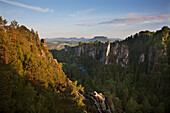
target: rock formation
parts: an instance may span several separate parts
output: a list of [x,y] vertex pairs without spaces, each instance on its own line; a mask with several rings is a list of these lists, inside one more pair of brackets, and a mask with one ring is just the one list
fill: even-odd
[[164,56],[164,52],[162,52],[162,50],[158,47],[158,43],[154,44],[156,45],[150,47],[148,53],[148,72],[152,73],[156,71],[159,66],[158,67],[159,63],[157,62],[159,62],[159,58],[162,56]]
[[104,41],[105,42],[110,40],[106,37],[104,36],[96,36],[92,39],[90,40],[92,41],[96,41],[96,40],[100,41]]
[[[91,45],[89,44],[76,46],[74,49],[75,49],[75,53],[79,56],[80,56],[84,53],[85,53],[94,58],[96,58],[96,56],[99,56],[99,59],[97,60],[100,60],[102,64],[108,65],[109,64],[115,63],[119,64],[123,67],[127,67],[129,60],[129,52],[128,47],[123,44],[117,43],[118,42],[110,43],[109,41],[104,44],[101,44],[100,47],[95,47],[97,46]],[[102,54],[99,53],[102,51]],[[114,58],[114,62],[113,60]]]
[[57,59],[54,59],[54,61],[57,65],[58,63]]
[[[112,43],[111,45],[111,49],[110,54],[111,52],[110,56],[112,59],[111,53],[115,58],[114,59],[116,63],[121,65],[123,67],[127,67],[128,66],[129,58],[129,51],[127,46],[123,44],[115,42],[116,43]],[[110,63],[113,63],[114,61],[111,62],[110,60]]]
[[96,48],[92,45],[79,45],[81,46],[76,46],[75,49],[75,53],[79,56],[83,54],[85,52],[87,52],[90,57],[91,55],[94,59],[96,56]]
[[143,63],[145,60],[145,54],[143,52],[139,57],[138,64]]
[[109,63],[109,59],[108,56],[109,58],[110,48],[110,42],[106,42],[104,46],[104,49],[102,57],[100,61],[103,63],[101,64],[108,64]]
[[89,94],[90,95],[87,95],[85,100],[84,101],[85,103],[91,105],[94,112],[97,113],[113,113],[115,110],[114,105],[110,98],[106,96],[105,96],[101,93],[98,94],[95,90],[94,92]]
[[47,44],[45,39],[41,39],[41,43],[46,47],[47,47]]

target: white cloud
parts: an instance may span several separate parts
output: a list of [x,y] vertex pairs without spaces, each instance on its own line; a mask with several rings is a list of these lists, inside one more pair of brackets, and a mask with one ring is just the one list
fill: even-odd
[[106,21],[98,23],[99,24],[123,24],[121,23],[127,24],[131,24],[146,23],[150,23],[163,22],[161,21],[168,20],[170,17],[170,15],[158,15],[156,16],[143,16],[131,17],[127,17],[123,18],[115,19],[108,21]]
[[72,14],[67,15],[69,16],[72,17],[79,17],[83,15],[85,15],[94,11],[96,10],[94,9],[88,9],[84,10],[79,10]]
[[35,6],[26,5],[21,3],[11,1],[5,0],[0,0],[0,1],[13,5],[25,8],[34,10],[42,12],[53,12],[53,9],[45,8],[45,9]]
[[87,26],[97,26],[101,25],[110,26],[121,26],[130,25],[134,25],[148,23],[159,23],[166,22],[170,22],[170,15],[168,14],[164,14],[164,15],[148,16],[141,16],[129,17],[119,18],[107,21],[105,21],[97,23],[77,23],[74,25]]
[[87,26],[97,26],[99,24],[95,23],[77,23],[73,25]]
[[146,16],[156,14],[160,13],[159,12],[158,10],[157,12],[153,12],[145,13],[141,13],[135,12],[129,13],[126,15],[130,17],[141,16]]
[[[84,21],[92,20],[96,21],[96,20],[100,21],[98,20],[109,19],[110,19],[114,17],[114,15],[112,14],[103,14],[105,15],[96,14],[95,10],[96,12],[96,9],[91,8],[89,9],[81,10],[77,10],[77,11],[71,14],[66,15],[70,17],[69,18],[75,21],[79,21],[86,20]],[[91,26],[90,24],[89,26]]]

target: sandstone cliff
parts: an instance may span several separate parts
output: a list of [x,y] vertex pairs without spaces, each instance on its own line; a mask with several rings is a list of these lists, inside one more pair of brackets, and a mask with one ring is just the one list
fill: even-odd
[[87,105],[92,107],[92,111],[94,111],[96,113],[112,113],[116,110],[115,109],[114,105],[112,101],[109,97],[104,95],[101,93],[98,94],[95,90],[94,92],[87,95],[85,100],[84,101]]
[[128,66],[129,58],[129,51],[127,46],[123,44],[116,42],[111,43],[109,42],[104,43],[106,44],[101,44],[98,46],[88,44],[84,45],[81,45],[77,46],[74,48],[72,49],[75,49],[75,52],[77,56],[81,56],[83,53],[86,54],[87,54],[92,57],[95,58],[98,56],[101,63],[106,65],[116,63],[116,64],[120,64],[122,67],[126,67]]

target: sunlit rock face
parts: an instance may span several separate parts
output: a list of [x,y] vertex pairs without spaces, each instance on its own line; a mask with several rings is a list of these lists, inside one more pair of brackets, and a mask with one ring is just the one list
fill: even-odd
[[90,106],[92,111],[96,113],[113,113],[115,110],[114,105],[112,101],[109,97],[106,96],[101,93],[97,93],[95,90],[94,92],[89,94],[90,95],[87,95],[85,100],[83,101],[87,104],[86,105]]
[[103,50],[104,48],[102,56],[100,60],[102,64],[108,64],[109,63],[109,59],[110,47],[110,42],[106,42],[104,46],[103,44]]

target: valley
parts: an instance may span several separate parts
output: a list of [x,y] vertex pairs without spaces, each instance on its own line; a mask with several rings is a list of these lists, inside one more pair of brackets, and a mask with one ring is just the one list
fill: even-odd
[[170,0],[0,0],[0,113],[170,113]]
[[147,31],[142,31],[128,37],[124,40],[119,40],[113,41],[109,40],[105,41],[106,37],[98,37],[93,39],[102,39],[100,40],[80,41],[75,44],[75,39],[68,42],[73,46],[71,46],[64,41],[65,45],[58,41],[51,42],[54,44],[60,44],[65,46],[59,49],[48,49],[49,43],[44,39],[40,39],[38,33],[32,29],[30,30],[23,25],[19,25],[17,21],[12,21],[8,26],[7,20],[0,17],[0,79],[0,112],[5,113],[9,112],[16,113],[20,112],[33,113],[84,113],[82,112],[94,113],[169,113],[170,97],[169,98],[170,84],[170,28],[164,25],[161,29],[154,32]]
[[108,41],[123,40],[119,38],[109,38],[102,36],[97,36],[95,37],[90,39],[86,38],[78,38],[74,37],[70,38],[46,38],[47,43],[48,47],[48,49],[55,49],[60,50],[65,48],[66,45],[66,47],[68,46],[73,47],[78,45],[80,41],[81,42],[88,43],[88,42],[92,42],[97,40],[102,42],[104,43]]
[[[61,50],[50,50],[55,58],[59,60],[57,61],[63,63],[63,69],[69,78],[74,81],[77,81],[83,85],[85,89],[85,97],[89,95],[87,94],[94,91],[101,92],[105,95],[109,96],[114,104],[114,112],[122,112],[124,111],[129,113],[144,112],[167,112],[169,107],[165,108],[169,101],[168,99],[169,95],[169,82],[168,78],[170,77],[169,64],[169,48],[169,29],[166,25],[160,30],[155,31],[157,32],[142,31],[121,41],[109,41],[104,43],[97,41],[86,43],[81,43],[74,47],[67,47]],[[160,109],[163,104],[164,102],[164,109]],[[88,108],[93,112],[92,108]],[[81,72],[83,68],[84,72]],[[164,110],[166,111],[160,111]]]

